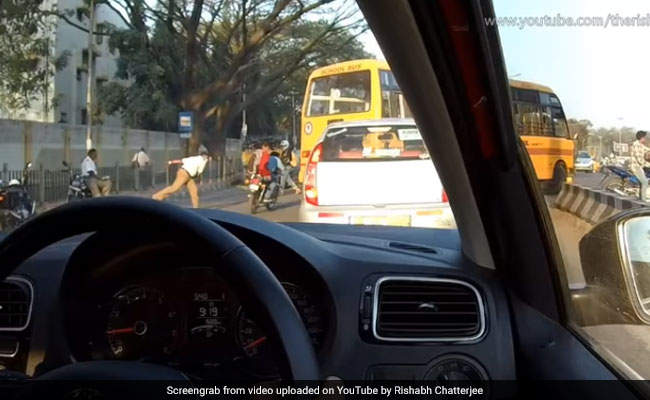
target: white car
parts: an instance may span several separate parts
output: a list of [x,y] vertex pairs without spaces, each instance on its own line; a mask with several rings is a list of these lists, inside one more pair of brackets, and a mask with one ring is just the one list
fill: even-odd
[[594,161],[589,153],[585,151],[580,151],[577,156],[575,160],[575,171],[592,172],[596,172],[595,169]]
[[343,122],[329,125],[315,146],[306,167],[303,190],[303,197],[299,211],[299,219],[303,222],[333,223],[361,225],[384,225],[447,228],[456,228],[455,220],[436,170],[413,119],[381,119],[374,120]]

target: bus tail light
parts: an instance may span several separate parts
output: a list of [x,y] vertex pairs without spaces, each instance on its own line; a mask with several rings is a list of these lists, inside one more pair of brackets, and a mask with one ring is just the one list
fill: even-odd
[[443,188],[442,193],[442,201],[443,203],[447,203],[449,202],[447,194],[445,190]]
[[306,202],[312,205],[318,206],[318,191],[316,183],[316,170],[318,162],[320,162],[321,158],[322,148],[322,143],[318,143],[312,152],[308,163],[306,169],[304,180],[304,193]]

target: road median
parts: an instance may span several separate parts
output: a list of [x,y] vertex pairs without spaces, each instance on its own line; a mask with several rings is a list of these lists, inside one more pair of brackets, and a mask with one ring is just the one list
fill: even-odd
[[573,184],[564,184],[559,194],[556,199],[555,207],[559,209],[570,213],[592,224],[596,224],[622,211],[643,207],[648,207],[647,203],[628,197],[621,196],[614,193]]

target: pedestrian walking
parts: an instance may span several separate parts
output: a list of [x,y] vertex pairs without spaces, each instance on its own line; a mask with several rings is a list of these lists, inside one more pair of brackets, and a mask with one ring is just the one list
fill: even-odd
[[151,162],[149,157],[144,148],[145,147],[141,147],[139,151],[135,153],[132,159],[132,165],[134,169],[135,182],[134,183],[136,192],[145,188],[146,184],[142,184],[143,179],[145,181],[151,182],[151,180],[147,179],[147,173],[146,173],[149,168]]
[[283,193],[285,188],[288,183],[297,195],[301,192],[300,188],[297,186],[291,177],[291,173],[297,164],[293,150],[290,146],[288,140],[281,140],[280,147],[282,151],[281,158],[281,166],[279,167],[281,170],[280,188],[280,192]]

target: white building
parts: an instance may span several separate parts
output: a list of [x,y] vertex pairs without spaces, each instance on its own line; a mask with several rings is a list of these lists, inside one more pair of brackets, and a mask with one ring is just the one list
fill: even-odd
[[[53,80],[46,83],[44,92],[33,101],[30,109],[11,113],[0,111],[0,118],[23,119],[44,122],[66,123],[82,125],[87,123],[86,96],[88,76],[88,34],[60,18],[53,17],[54,30],[42,33],[51,38],[51,53],[59,56],[67,51],[69,55],[66,67],[56,72]],[[96,81],[95,94],[99,85],[115,79],[117,51],[112,55],[108,46],[108,36],[95,35],[94,47],[95,77]],[[72,11],[68,19],[78,25],[88,28],[88,19],[80,10],[84,0],[49,0],[44,8],[55,4],[59,12]],[[96,31],[100,31],[108,23],[118,27],[125,26],[119,15],[107,6],[101,4],[96,7]],[[105,116],[103,126],[121,127],[120,116]]]

